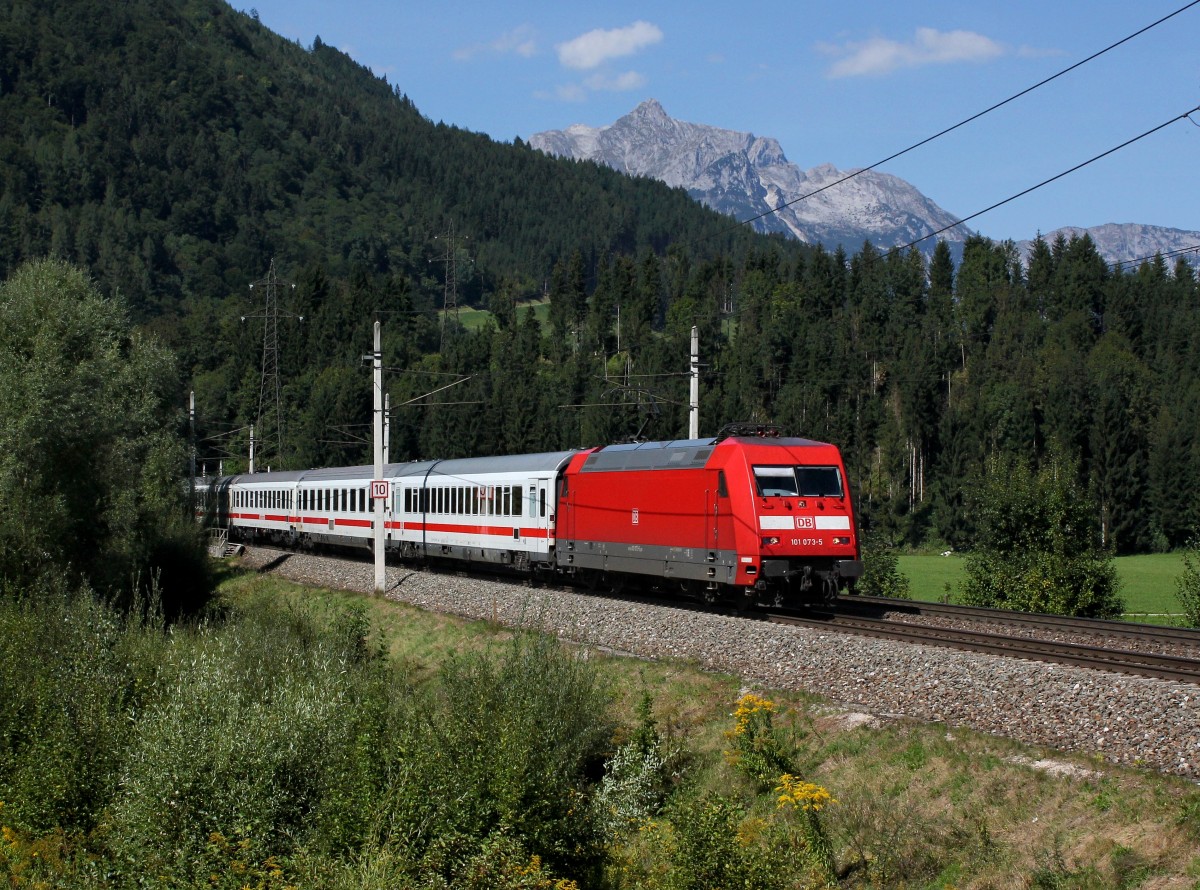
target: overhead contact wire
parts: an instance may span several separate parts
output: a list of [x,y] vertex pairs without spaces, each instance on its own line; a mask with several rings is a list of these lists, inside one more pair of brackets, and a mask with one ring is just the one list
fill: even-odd
[[1190,114],[1200,111],[1200,105],[1143,133],[1039,183],[961,219],[956,222],[936,230],[897,249],[904,251],[928,239],[982,215],[1081,169],[1096,161],[1108,156],[1181,120],[1187,119]]
[[738,222],[737,226],[749,224],[850,180],[864,173],[875,169],[964,126],[1010,103],[1126,43],[1200,3],[1200,0],[1194,0],[1152,23],[1033,85],[961,121],[868,166],[854,171],[813,191],[785,202],[772,209]]

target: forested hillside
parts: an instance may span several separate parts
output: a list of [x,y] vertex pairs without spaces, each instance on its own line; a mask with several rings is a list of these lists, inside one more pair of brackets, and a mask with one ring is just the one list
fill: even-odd
[[468,300],[506,275],[537,286],[554,260],[574,249],[628,251],[713,235],[729,225],[717,215],[700,212],[685,195],[585,165],[561,165],[522,145],[508,145],[429,121],[396,89],[317,37],[309,49],[290,43],[219,0],[13,2],[0,9],[0,155],[4,196],[0,204],[0,275],[6,276],[22,257],[53,252],[87,265],[108,291],[120,290],[141,316],[174,309],[181,297],[206,298],[241,292],[264,273],[272,256],[287,270],[320,264],[331,277],[346,278],[354,268],[371,275],[426,273],[427,260],[441,252],[434,238],[452,225],[469,238],[479,276],[465,287]]
[[[430,122],[402,93],[316,38],[310,48],[289,43],[218,0],[11,2],[0,9],[0,278],[27,259],[51,254],[80,265],[181,354],[180,405],[188,389],[197,391],[203,466],[245,467],[249,424],[257,423],[261,462],[275,467],[369,462],[365,424],[370,420],[369,328],[380,317],[393,413],[392,460],[534,450],[686,435],[688,332],[699,325],[703,365],[701,433],[712,434],[729,421],[756,420],[842,445],[852,468],[864,525],[897,541],[972,545],[975,484],[993,457],[1017,458],[1032,471],[1052,457],[1088,491],[1097,536],[1120,553],[1178,545],[1200,526],[1193,492],[1200,486],[1200,291],[1190,268],[1152,260],[1137,269],[1110,270],[1087,238],[1038,244],[1027,266],[1013,247],[973,238],[956,269],[943,245],[928,264],[917,252],[834,254],[744,231],[664,186]],[[263,351],[262,280],[273,259],[280,278],[279,369],[283,430],[262,409]],[[490,321],[470,330],[438,313],[453,268],[458,303],[490,309]],[[533,296],[549,300],[544,319],[522,305]]]

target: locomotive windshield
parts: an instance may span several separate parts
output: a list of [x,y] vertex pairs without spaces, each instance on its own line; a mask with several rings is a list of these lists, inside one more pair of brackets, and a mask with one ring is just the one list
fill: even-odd
[[841,497],[843,492],[840,473],[837,467],[829,466],[783,466],[779,467],[755,466],[754,473],[759,495],[763,497],[787,496],[792,497]]

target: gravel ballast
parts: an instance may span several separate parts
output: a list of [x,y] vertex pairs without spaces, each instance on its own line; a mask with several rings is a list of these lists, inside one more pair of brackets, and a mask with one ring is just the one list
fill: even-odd
[[[816,694],[844,706],[882,716],[900,716],[961,726],[1063,751],[1094,753],[1113,763],[1144,766],[1195,779],[1200,777],[1200,686],[801,628],[601,597],[389,565],[385,596],[429,610],[541,629],[566,640],[646,658],[685,659],[710,670],[738,675],[747,683]],[[301,583],[369,593],[373,588],[374,568],[369,563],[250,547],[241,561],[245,567],[263,569]]]

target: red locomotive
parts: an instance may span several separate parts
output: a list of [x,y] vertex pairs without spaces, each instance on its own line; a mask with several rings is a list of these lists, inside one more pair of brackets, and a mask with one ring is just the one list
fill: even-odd
[[[617,445],[579,451],[387,465],[386,547],[404,559],[435,559],[503,564],[525,572],[555,573],[618,586],[628,582],[683,590],[711,601],[729,597],[797,603],[831,599],[840,589],[852,588],[862,571],[851,499],[840,451],[834,445],[798,438],[783,438],[743,429],[716,438]],[[200,487],[220,524],[236,539],[262,539],[299,546],[326,544],[372,546],[373,516],[368,495],[372,472],[369,466],[233,476]]]

